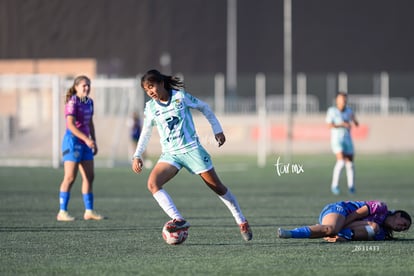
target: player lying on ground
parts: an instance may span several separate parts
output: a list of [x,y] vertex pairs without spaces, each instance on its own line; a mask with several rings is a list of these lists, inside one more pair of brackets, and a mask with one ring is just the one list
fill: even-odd
[[411,225],[411,218],[409,214],[403,210],[389,211],[387,206],[384,202],[378,201],[343,201],[332,203],[325,206],[319,216],[319,224],[301,227],[289,230],[278,228],[278,238],[323,238],[339,236],[340,238],[348,240],[381,240],[392,239],[393,235],[393,231],[399,232],[408,230]]

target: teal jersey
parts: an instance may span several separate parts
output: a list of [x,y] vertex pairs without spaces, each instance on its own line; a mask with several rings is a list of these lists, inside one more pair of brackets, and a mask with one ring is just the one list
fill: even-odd
[[[354,115],[352,109],[349,107],[345,107],[344,111],[340,111],[337,107],[330,107],[327,112],[326,119],[326,123],[331,124],[329,123],[338,124],[345,122],[351,123],[352,119]],[[331,128],[331,139],[332,141],[336,141],[351,140],[351,138],[350,129],[344,127],[340,127],[338,128]]]
[[200,145],[190,109],[198,109],[207,119],[212,127],[214,134],[222,132],[221,126],[216,117],[208,105],[204,102],[182,90],[171,90],[169,101],[164,103],[151,99],[146,103],[144,113],[144,120],[141,134],[134,157],[139,157],[144,152],[152,132],[152,127],[156,126],[160,137],[162,152],[174,154],[184,153],[199,146]]

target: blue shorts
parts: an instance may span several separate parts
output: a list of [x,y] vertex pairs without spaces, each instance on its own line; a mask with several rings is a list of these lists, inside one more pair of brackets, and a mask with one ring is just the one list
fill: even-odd
[[340,140],[332,140],[331,143],[331,147],[334,154],[340,153],[341,152],[347,155],[352,155],[354,154],[354,150],[353,143],[351,139],[342,139]]
[[322,220],[327,214],[334,213],[342,215],[343,215],[345,218],[348,214],[346,210],[341,204],[341,202],[335,202],[337,203],[332,203],[325,206],[321,212],[319,218],[319,224],[323,223],[322,222]]
[[75,136],[74,136],[71,132],[67,131],[66,132],[63,139],[62,146],[62,158],[64,162],[67,161],[72,161],[78,163],[82,161],[92,160],[94,159],[94,155],[92,149],[82,142]]
[[200,146],[185,153],[174,154],[168,153],[162,153],[158,161],[159,162],[165,162],[170,164],[174,166],[179,170],[184,166],[190,173],[195,174],[200,174],[207,171],[212,170],[213,166],[210,156],[204,148],[200,144]]

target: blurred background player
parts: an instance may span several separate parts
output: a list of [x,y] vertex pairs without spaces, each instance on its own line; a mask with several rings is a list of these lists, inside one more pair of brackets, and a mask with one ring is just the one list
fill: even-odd
[[[301,227],[289,230],[278,228],[278,238],[319,238],[332,237],[338,235],[347,240],[386,240],[392,238],[393,231],[399,232],[409,230],[412,221],[409,214],[404,210],[389,211],[386,203],[379,201],[342,201],[326,205],[321,212],[319,218],[319,224]],[[362,229],[363,231],[357,231]]]
[[347,106],[347,94],[344,92],[339,92],[336,96],[336,105],[329,108],[326,117],[326,122],[331,130],[331,144],[332,150],[336,157],[336,163],[333,170],[333,174],[331,186],[331,190],[333,194],[338,195],[340,194],[339,183],[341,172],[344,166],[346,169],[348,190],[350,194],[355,194],[354,171],[354,148],[351,133],[351,126],[352,122],[357,127],[359,124],[352,109]]
[[65,105],[66,130],[62,144],[62,151],[64,167],[64,176],[60,188],[59,200],[60,202],[60,210],[57,216],[57,221],[73,221],[75,218],[70,215],[67,210],[70,197],[70,191],[79,170],[82,177],[82,186],[81,190],[85,207],[84,220],[101,220],[105,218],[94,211],[94,201],[92,185],[94,178],[94,156],[99,151],[96,143],[95,130],[93,121],[94,107],[93,100],[89,97],[91,86],[91,82],[89,78],[85,76],[76,77],[72,86],[66,93]]
[[236,198],[218,177],[213,166],[210,156],[199,142],[190,109],[196,109],[203,113],[210,123],[219,147],[225,143],[225,137],[221,126],[215,115],[207,104],[184,91],[184,83],[178,78],[164,75],[156,70],[149,70],[141,79],[141,86],[150,98],[145,107],[145,115],[142,132],[133,159],[132,168],[135,173],[141,173],[143,162],[141,157],[151,136],[153,126],[157,126],[162,150],[162,154],[150,174],[147,185],[149,190],[162,209],[173,221],[168,227],[171,231],[191,226],[180,213],[169,195],[162,187],[177,174],[183,166],[191,173],[200,175],[209,188],[215,192],[231,212],[240,229],[243,239],[247,241],[252,239],[252,232],[246,219],[243,215]]
[[[127,122],[130,132],[131,145],[130,149],[130,155],[132,155],[135,151],[136,146],[140,136],[142,127],[140,118],[138,112],[133,112],[132,115]],[[144,163],[145,168],[151,168],[153,164],[151,160],[147,159],[147,157],[145,151],[142,155],[142,156]]]

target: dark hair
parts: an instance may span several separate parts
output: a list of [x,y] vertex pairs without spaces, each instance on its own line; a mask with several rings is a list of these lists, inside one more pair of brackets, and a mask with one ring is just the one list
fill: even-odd
[[[396,211],[389,212],[388,216],[393,216],[399,213],[401,217],[409,221],[410,224],[409,225],[407,229],[407,231],[410,227],[412,223],[412,221],[411,217],[406,211],[402,210],[394,210]],[[386,240],[390,240],[394,239],[393,236],[393,230],[387,227],[384,227],[385,233],[385,238]]]
[[397,210],[393,212],[393,214],[398,213],[400,213],[400,216],[405,219],[409,221],[410,224],[408,228],[411,226],[412,221],[411,217],[406,211],[402,210]]
[[147,72],[146,74],[142,76],[141,81],[141,87],[144,88],[144,83],[148,82],[151,83],[159,83],[163,82],[166,90],[177,89],[175,90],[180,90],[184,88],[184,84],[182,80],[178,77],[173,76],[169,76],[161,74],[158,70],[153,69],[148,71]]
[[84,75],[80,75],[75,78],[72,86],[67,90],[65,98],[65,103],[69,103],[68,102],[72,96],[76,94],[76,91],[75,86],[76,86],[83,80],[84,80],[90,83],[91,82],[89,78],[88,77]]
[[339,91],[338,93],[337,91],[336,97],[340,96],[344,96],[346,97],[349,95],[344,91]]

